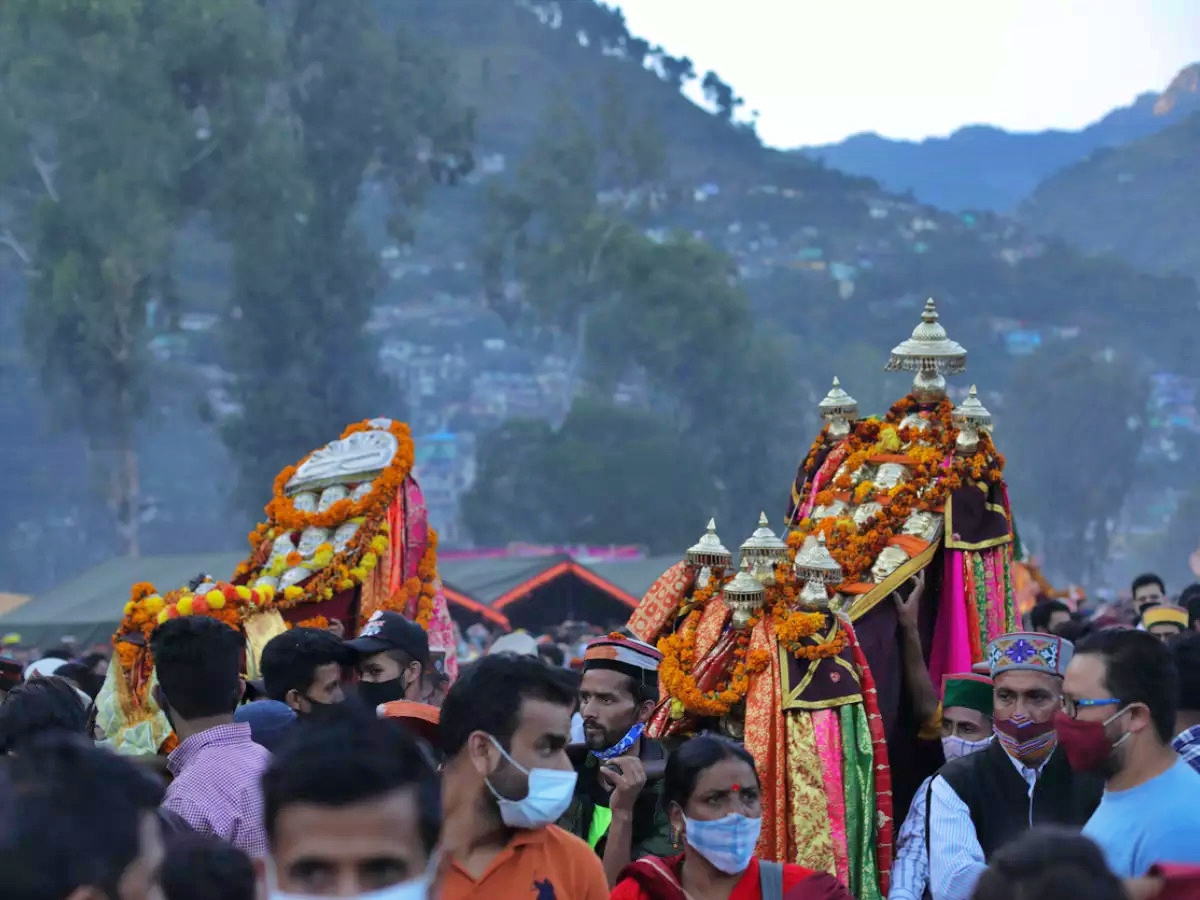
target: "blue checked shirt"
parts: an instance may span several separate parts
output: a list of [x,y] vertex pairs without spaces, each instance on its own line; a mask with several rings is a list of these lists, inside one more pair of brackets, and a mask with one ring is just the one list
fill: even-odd
[[1200,773],[1200,724],[1184,731],[1174,738],[1172,746],[1183,760]]
[[926,849],[926,808],[928,792],[934,776],[930,776],[921,783],[915,794],[909,810],[896,839],[896,850],[891,875],[888,900],[922,900],[928,881],[928,859]]

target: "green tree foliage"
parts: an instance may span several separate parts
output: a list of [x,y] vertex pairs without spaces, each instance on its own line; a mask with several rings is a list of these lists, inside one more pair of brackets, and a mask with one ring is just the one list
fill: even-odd
[[996,410],[996,441],[1008,456],[1007,477],[1012,488],[1014,508],[1021,517],[1023,541],[1071,579],[1087,584],[1107,558],[1111,530],[1134,481],[1138,455],[1143,442],[1144,416],[1149,395],[1148,380],[1138,376],[1132,358],[1104,351],[1079,351],[1066,355],[1043,349],[1016,370],[1005,392],[1005,411]]
[[[735,265],[724,253],[682,231],[663,235],[648,230],[661,216],[672,195],[659,132],[634,109],[612,81],[593,121],[564,105],[555,106],[512,180],[491,190],[484,266],[494,307],[532,336],[547,330],[571,364],[562,432],[540,423],[512,423],[483,443],[481,471],[463,515],[474,534],[493,534],[491,516],[511,515],[517,526],[530,521],[531,511],[516,505],[548,468],[544,451],[517,451],[514,446],[574,446],[566,428],[591,421],[612,403],[618,384],[642,384],[647,391],[650,420],[679,447],[676,466],[695,466],[698,496],[683,496],[679,479],[638,480],[641,501],[618,518],[626,530],[618,540],[657,541],[664,509],[689,511],[680,525],[688,535],[699,526],[690,509],[741,517],[750,525],[757,510],[779,504],[798,451],[801,417],[793,415],[787,358],[782,345],[757,328],[747,298],[737,285]],[[657,441],[641,442],[636,431],[588,450],[594,470],[631,473],[658,466]],[[594,540],[586,518],[554,517],[555,540]],[[594,485],[575,485],[575,477],[555,484],[569,506],[590,504]],[[636,425],[628,416],[613,425]]]
[[453,82],[443,59],[405,30],[383,30],[366,0],[331,3],[305,0],[292,5],[283,22],[283,90],[274,92],[271,120],[262,124],[241,166],[232,174],[222,208],[221,224],[234,249],[233,319],[227,329],[228,357],[242,411],[224,430],[241,472],[242,496],[250,507],[261,502],[263,487],[278,469],[337,435],[348,421],[379,414],[399,415],[399,392],[389,388],[378,369],[376,345],[364,330],[383,278],[379,263],[354,216],[363,190],[384,192],[390,212],[388,230],[396,242],[410,241],[422,203],[431,185],[453,183],[470,168],[471,117],[453,100]]
[[[238,0],[186,0],[165,4],[144,0],[12,0],[0,6],[0,51],[4,88],[0,95],[0,237],[29,270],[31,290],[25,317],[26,347],[60,420],[84,430],[125,551],[137,554],[140,498],[136,427],[145,412],[150,365],[145,352],[148,303],[168,304],[173,294],[168,262],[172,234],[197,196],[205,162],[217,146],[209,139],[212,120],[234,84],[258,67],[252,41],[243,41],[247,33],[263,34],[261,10]],[[217,68],[225,82],[211,82],[211,92],[194,91],[193,72]]]

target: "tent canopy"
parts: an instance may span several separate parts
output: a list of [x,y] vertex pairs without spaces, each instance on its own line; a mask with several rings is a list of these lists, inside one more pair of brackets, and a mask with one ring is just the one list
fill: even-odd
[[[585,564],[563,554],[544,556],[463,558],[438,561],[451,614],[464,625],[479,621],[508,631],[512,626],[544,627],[573,618],[604,624],[625,619],[654,581],[679,558],[669,557]],[[239,552],[112,559],[0,616],[0,633],[16,632],[25,646],[51,646],[69,635],[80,647],[107,642],[119,623],[133,583],[147,580],[163,591],[173,590],[204,572],[225,579],[245,556]]]

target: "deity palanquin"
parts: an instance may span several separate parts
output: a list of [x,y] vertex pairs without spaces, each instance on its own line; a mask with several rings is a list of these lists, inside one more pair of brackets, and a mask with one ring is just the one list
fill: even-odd
[[966,352],[947,337],[930,300],[912,337],[894,349],[889,367],[916,370],[912,392],[880,419],[857,419],[857,404],[837,383],[820,406],[827,423],[799,469],[788,506],[786,540],[775,538],[764,520],[741,549],[738,571],[713,529],[652,587],[629,622],[630,630],[664,650],[661,674],[663,700],[652,721],[652,734],[670,740],[714,725],[743,740],[758,764],[764,787],[764,821],[758,851],[762,858],[792,861],[835,874],[862,900],[886,897],[893,823],[891,764],[915,781],[927,775],[916,740],[918,727],[902,698],[904,689],[893,595],[923,570],[927,579],[921,631],[935,689],[945,674],[970,670],[990,638],[1012,629],[1011,523],[1001,458],[990,441],[990,417],[973,390],[957,409],[947,399],[943,374],[963,371]]
[[295,625],[326,627],[336,618],[350,635],[376,610],[396,610],[420,623],[429,633],[431,652],[445,659],[446,672],[452,679],[457,673],[451,623],[437,570],[437,534],[429,527],[423,495],[412,475],[414,448],[408,425],[388,419],[374,419],[349,426],[339,438],[278,474],[265,520],[249,536],[251,552],[226,583],[202,575],[190,585],[163,595],[147,582],[135,585],[114,639],[115,660],[98,701],[98,723],[116,749],[130,754],[155,753],[171,740],[169,723],[152,699],[153,665],[148,642],[153,629],[166,619],[183,615],[207,615],[222,619],[246,635],[246,674],[254,678],[262,648],[270,638]]

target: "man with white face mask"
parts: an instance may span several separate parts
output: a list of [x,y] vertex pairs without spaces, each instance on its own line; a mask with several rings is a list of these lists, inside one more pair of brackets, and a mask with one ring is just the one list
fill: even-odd
[[[986,749],[992,738],[993,685],[990,677],[968,673],[945,678],[941,720],[941,740],[946,762]],[[928,884],[927,820],[928,816],[930,776],[918,787],[907,816],[896,838],[895,853],[890,882],[889,900],[918,900],[925,895]]]
[[462,671],[445,699],[440,718],[440,741],[447,758],[443,769],[444,823],[442,842],[444,856],[440,900],[526,900],[605,900],[610,895],[600,860],[585,842],[554,825],[571,803],[577,777],[566,751],[577,686],[565,670],[548,667],[537,658],[501,653],[482,658]]
[[255,861],[269,900],[309,900],[326,896],[363,900],[424,900],[433,895],[432,880],[442,812],[437,777],[420,745],[400,724],[377,718],[353,704],[338,704],[320,728],[298,729],[281,748],[263,777],[263,802],[271,857]]

